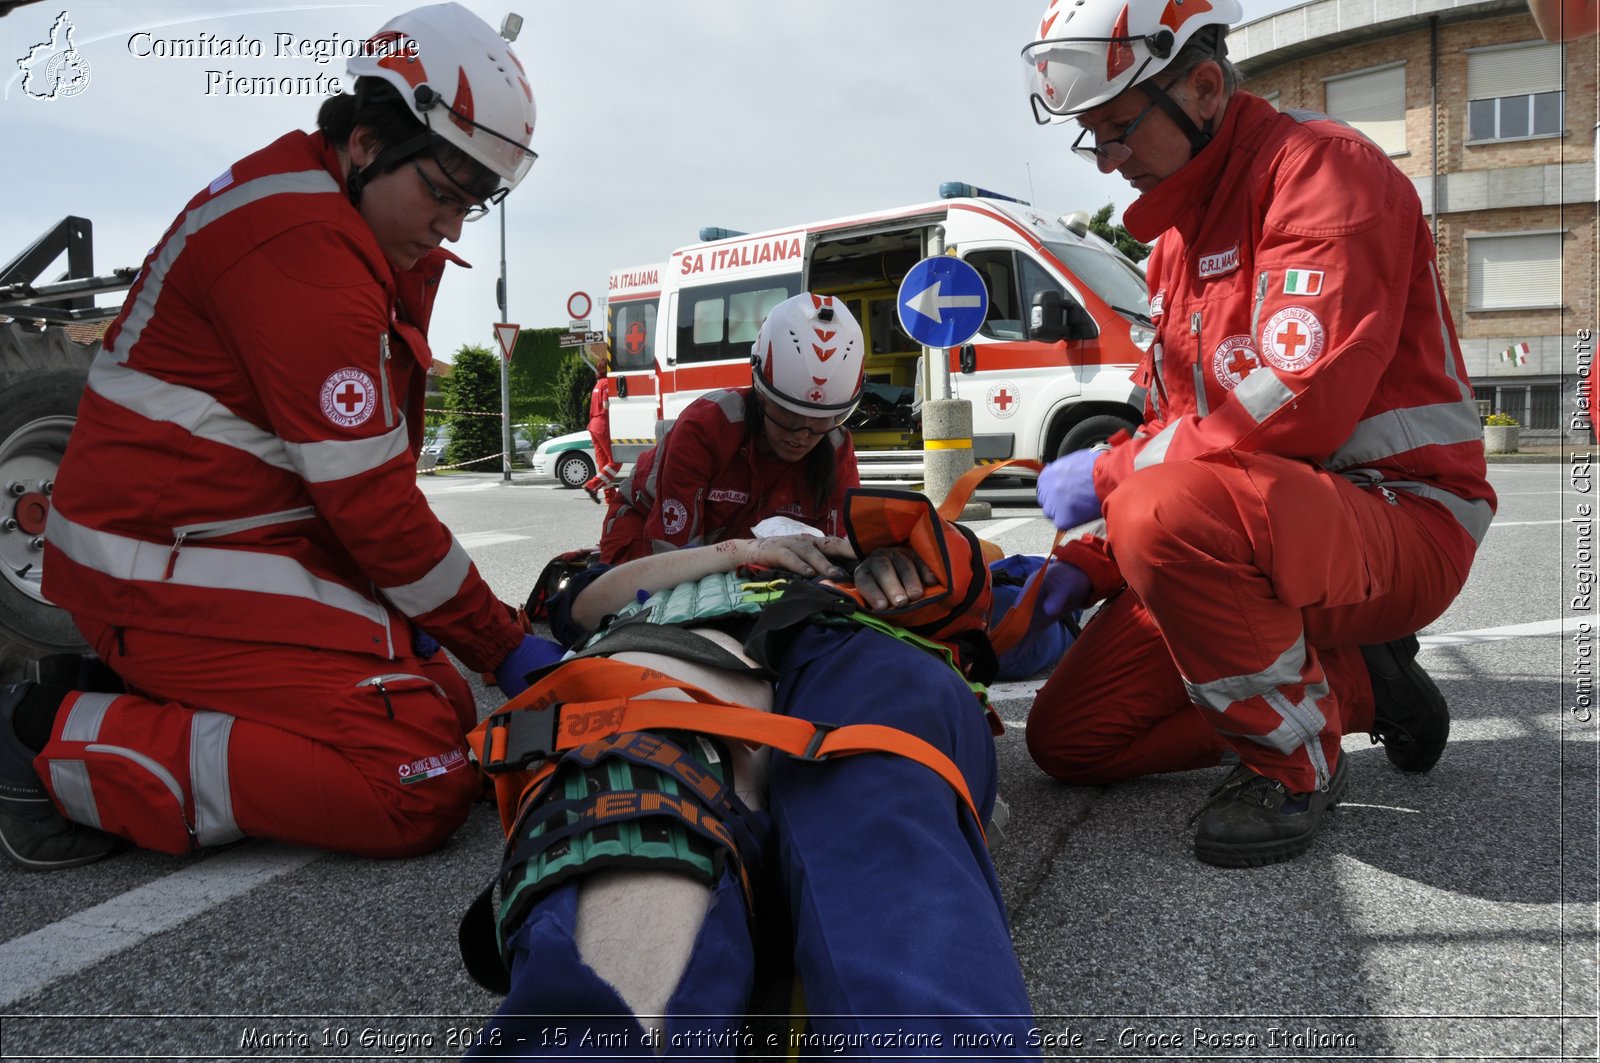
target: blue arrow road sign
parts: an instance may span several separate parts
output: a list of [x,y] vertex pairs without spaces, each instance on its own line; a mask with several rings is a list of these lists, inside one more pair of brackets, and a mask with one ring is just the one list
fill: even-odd
[[897,297],[898,317],[905,331],[918,343],[935,348],[950,348],[963,344],[978,332],[986,316],[988,301],[985,285],[979,273],[964,261],[953,256],[935,256],[924,259],[911,268],[902,282]]

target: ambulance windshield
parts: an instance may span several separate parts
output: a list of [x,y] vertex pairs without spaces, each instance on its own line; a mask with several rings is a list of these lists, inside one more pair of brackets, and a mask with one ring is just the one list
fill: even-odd
[[1150,320],[1146,278],[1123,257],[1091,246],[1046,242],[1046,248],[1079,279],[1091,287],[1100,298],[1115,310],[1137,323],[1148,324]]

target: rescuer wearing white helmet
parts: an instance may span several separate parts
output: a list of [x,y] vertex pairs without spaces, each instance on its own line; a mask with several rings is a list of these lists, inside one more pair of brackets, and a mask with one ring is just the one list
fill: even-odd
[[693,401],[673,424],[670,435],[640,456],[607,515],[601,546],[601,558],[609,564],[674,548],[746,536],[765,518],[782,515],[831,535],[841,535],[844,491],[861,483],[846,422],[860,401],[864,382],[865,344],[861,329],[842,299],[803,292],[771,307],[752,347],[752,386],[713,391]]
[[470,687],[438,648],[441,642],[474,671],[492,671],[509,695],[558,651],[525,633],[415,487],[430,350],[424,336],[451,240],[520,182],[533,161],[534,99],[526,74],[505,42],[466,8],[447,2],[395,16],[349,64],[354,91],[324,101],[315,133],[292,132],[231,166],[192,199],[149,256],[93,367],[59,474],[46,536],[44,585],[117,677],[89,691],[41,682],[0,688],[0,848],[19,865],[42,870],[88,862],[125,843],[176,854],[249,836],[373,856],[397,857],[433,849],[453,832],[480,791],[463,739],[477,715]]
[[1226,27],[1241,16],[1238,0],[1053,0],[1022,54],[1036,121],[1077,123],[1074,150],[1139,191],[1123,222],[1138,240],[1160,239],[1146,269],[1157,336],[1136,376],[1148,394],[1145,423],[1131,436],[1060,458],[1039,477],[1040,504],[1060,529],[1105,517],[1106,533],[1072,545],[1076,565],[1058,568],[1047,605],[1070,609],[1127,585],[1098,612],[1038,695],[1026,728],[1031,755],[1050,775],[1079,785],[1213,765],[1231,748],[1240,760],[1196,816],[1195,855],[1206,863],[1250,867],[1303,853],[1352,774],[1340,752],[1341,735],[1370,731],[1401,771],[1429,771],[1448,741],[1449,708],[1417,660],[1414,632],[1441,614],[1459,592],[1494,510],[1475,405],[1435,262],[1434,245],[1411,182],[1360,132],[1308,110],[1284,111],[1239,88],[1239,74],[1226,57]]

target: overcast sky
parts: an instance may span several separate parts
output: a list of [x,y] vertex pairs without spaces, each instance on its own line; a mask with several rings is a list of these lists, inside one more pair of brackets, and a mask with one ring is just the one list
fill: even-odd
[[[538,163],[505,204],[511,320],[527,327],[566,325],[568,296],[578,289],[602,298],[610,269],[665,260],[708,224],[754,231],[931,200],[942,181],[961,180],[1029,199],[1051,214],[1131,202],[1131,189],[1069,156],[1070,128],[1033,125],[1018,56],[1044,8],[1043,0],[469,0],[464,4],[497,28],[509,10],[526,18],[515,48],[536,91]],[[280,54],[280,33],[296,42],[362,39],[415,2],[271,4],[221,0],[140,4],[92,0],[46,0],[0,19],[0,126],[7,140],[0,262],[7,261],[68,213],[94,221],[97,270],[138,263],[185,202],[233,162],[293,128],[312,128],[320,97],[240,95],[236,78],[342,77],[344,64]],[[434,351],[445,359],[464,342],[493,346],[501,220],[493,214],[467,227],[455,250],[475,268],[451,271],[444,283],[432,331]],[[65,10],[90,79],[78,95],[41,101],[24,93],[19,65]],[[173,58],[148,53],[194,46],[207,36],[258,44],[262,55]],[[1245,0],[1251,19],[1291,5],[1283,0]]]

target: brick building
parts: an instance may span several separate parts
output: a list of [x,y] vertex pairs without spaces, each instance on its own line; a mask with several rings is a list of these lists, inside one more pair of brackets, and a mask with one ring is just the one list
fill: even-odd
[[1240,26],[1229,34],[1230,56],[1246,75],[1248,88],[1281,109],[1322,111],[1355,126],[1381,146],[1414,184],[1433,226],[1441,270],[1469,371],[1480,399],[1523,423],[1525,436],[1553,439],[1570,430],[1580,364],[1587,368],[1594,341],[1581,342],[1579,329],[1595,329],[1597,293],[1597,71],[1595,38],[1563,45],[1543,42],[1523,0],[1316,0]]

